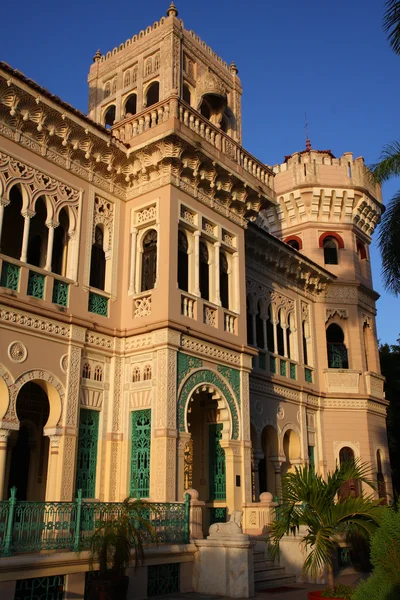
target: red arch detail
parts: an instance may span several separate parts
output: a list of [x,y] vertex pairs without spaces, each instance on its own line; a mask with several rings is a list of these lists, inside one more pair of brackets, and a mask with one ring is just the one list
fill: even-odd
[[335,239],[338,243],[339,248],[342,249],[344,248],[344,242],[342,238],[338,233],[329,231],[322,234],[321,235],[319,239],[319,247],[322,248],[324,240],[328,237],[331,237]]
[[293,235],[290,236],[284,239],[285,244],[286,243],[288,243],[291,241],[297,241],[299,245],[299,250],[302,250],[303,246],[302,245],[302,240],[299,236]]
[[358,241],[357,242],[357,253],[358,251],[361,259],[366,259],[367,257],[366,249],[364,244],[362,242]]

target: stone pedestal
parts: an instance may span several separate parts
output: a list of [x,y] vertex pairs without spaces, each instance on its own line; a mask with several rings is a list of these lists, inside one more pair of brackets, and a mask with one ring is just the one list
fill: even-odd
[[254,581],[253,550],[254,544],[247,535],[239,534],[235,536],[225,536],[221,535],[210,537],[204,540],[193,540],[198,549],[194,559],[193,587],[195,592],[223,596],[233,598],[249,598],[254,596]]

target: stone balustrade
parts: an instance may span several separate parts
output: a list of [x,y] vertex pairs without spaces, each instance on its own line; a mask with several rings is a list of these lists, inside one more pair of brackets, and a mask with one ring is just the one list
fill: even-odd
[[256,536],[266,535],[268,529],[275,517],[275,509],[278,503],[274,502],[272,494],[268,492],[260,493],[260,501],[256,503],[247,504],[243,506],[243,532],[249,535]]

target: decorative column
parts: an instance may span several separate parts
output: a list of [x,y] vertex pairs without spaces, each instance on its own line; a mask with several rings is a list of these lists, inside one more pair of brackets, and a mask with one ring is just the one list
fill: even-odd
[[46,501],[59,501],[60,497],[58,481],[58,464],[60,440],[60,436],[56,430],[48,430],[43,433],[49,437],[49,451],[47,475],[46,494]]
[[199,279],[200,275],[199,271],[200,267],[200,254],[199,250],[200,238],[200,232],[195,230],[194,234],[194,291],[194,295],[200,297],[200,283]]
[[20,258],[21,262],[27,262],[27,255],[29,236],[30,220],[36,213],[32,211],[26,210],[21,213],[24,218],[24,225],[22,245],[21,256]]
[[[227,509],[230,514],[236,509],[240,510],[243,504],[243,497],[242,486],[246,485],[244,481],[240,481],[239,486],[237,478],[241,479],[242,473],[242,455],[241,442],[237,440],[220,440],[220,446],[225,450],[226,468],[226,501]],[[252,473],[248,473],[249,477]]]
[[268,346],[267,333],[267,322],[265,318],[262,318],[263,333],[264,345],[264,349],[269,350]]
[[3,199],[0,199],[0,251],[1,249],[1,240],[3,223],[4,213],[4,209],[7,205],[8,207],[9,202]]
[[252,322],[253,343],[252,345],[256,348],[257,348],[257,339],[256,320],[256,314],[255,314],[251,312]]
[[232,257],[232,283],[229,290],[232,297],[232,310],[238,313],[240,312],[240,292],[239,269],[239,256],[238,252],[235,252]]
[[8,438],[10,434],[10,429],[0,429],[0,501],[4,499],[4,495],[6,480],[6,470],[7,448]]
[[264,452],[260,449],[254,449],[253,452],[253,470],[254,484],[254,488],[255,502],[259,501],[260,494],[259,475],[259,463],[264,457]]
[[274,346],[273,350],[274,354],[278,354],[278,349],[277,330],[277,321],[275,320],[271,320],[271,322],[273,326],[273,334]]
[[180,432],[179,437],[177,443],[177,480],[178,484],[177,497],[179,498],[183,498],[185,493],[184,485],[185,465],[185,449],[186,445],[191,439],[191,434],[186,432]]
[[129,286],[128,295],[135,295],[136,293],[135,279],[136,263],[136,257],[137,235],[138,232],[136,228],[131,229],[131,244],[130,263],[129,282]]
[[277,461],[273,461],[275,474],[275,495],[279,498],[279,502],[281,498],[281,469],[282,461],[278,460]]
[[49,231],[48,234],[47,252],[46,257],[46,261],[44,269],[47,271],[51,272],[52,268],[52,257],[53,253],[54,235],[54,230],[59,224],[53,221],[48,221],[50,222],[46,222],[46,226],[47,226]]
[[282,325],[283,333],[283,337],[284,353],[284,357],[287,358],[288,358],[288,354],[287,339],[287,331],[288,325]]
[[220,254],[221,242],[214,242],[214,248],[215,276],[215,297],[214,302],[219,306],[221,306],[220,291]]

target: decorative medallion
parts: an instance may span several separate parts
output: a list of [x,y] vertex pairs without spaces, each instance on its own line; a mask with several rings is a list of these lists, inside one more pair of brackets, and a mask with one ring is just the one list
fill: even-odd
[[261,415],[263,411],[262,401],[258,400],[255,403],[255,410],[258,415]]
[[279,419],[283,419],[285,415],[284,410],[282,406],[279,406],[277,410],[277,416]]
[[28,352],[26,346],[21,342],[16,341],[10,344],[8,348],[8,354],[10,359],[14,362],[19,363],[23,363],[27,358]]
[[62,356],[60,360],[60,364],[61,370],[65,373],[67,373],[68,369],[68,355],[66,354]]

